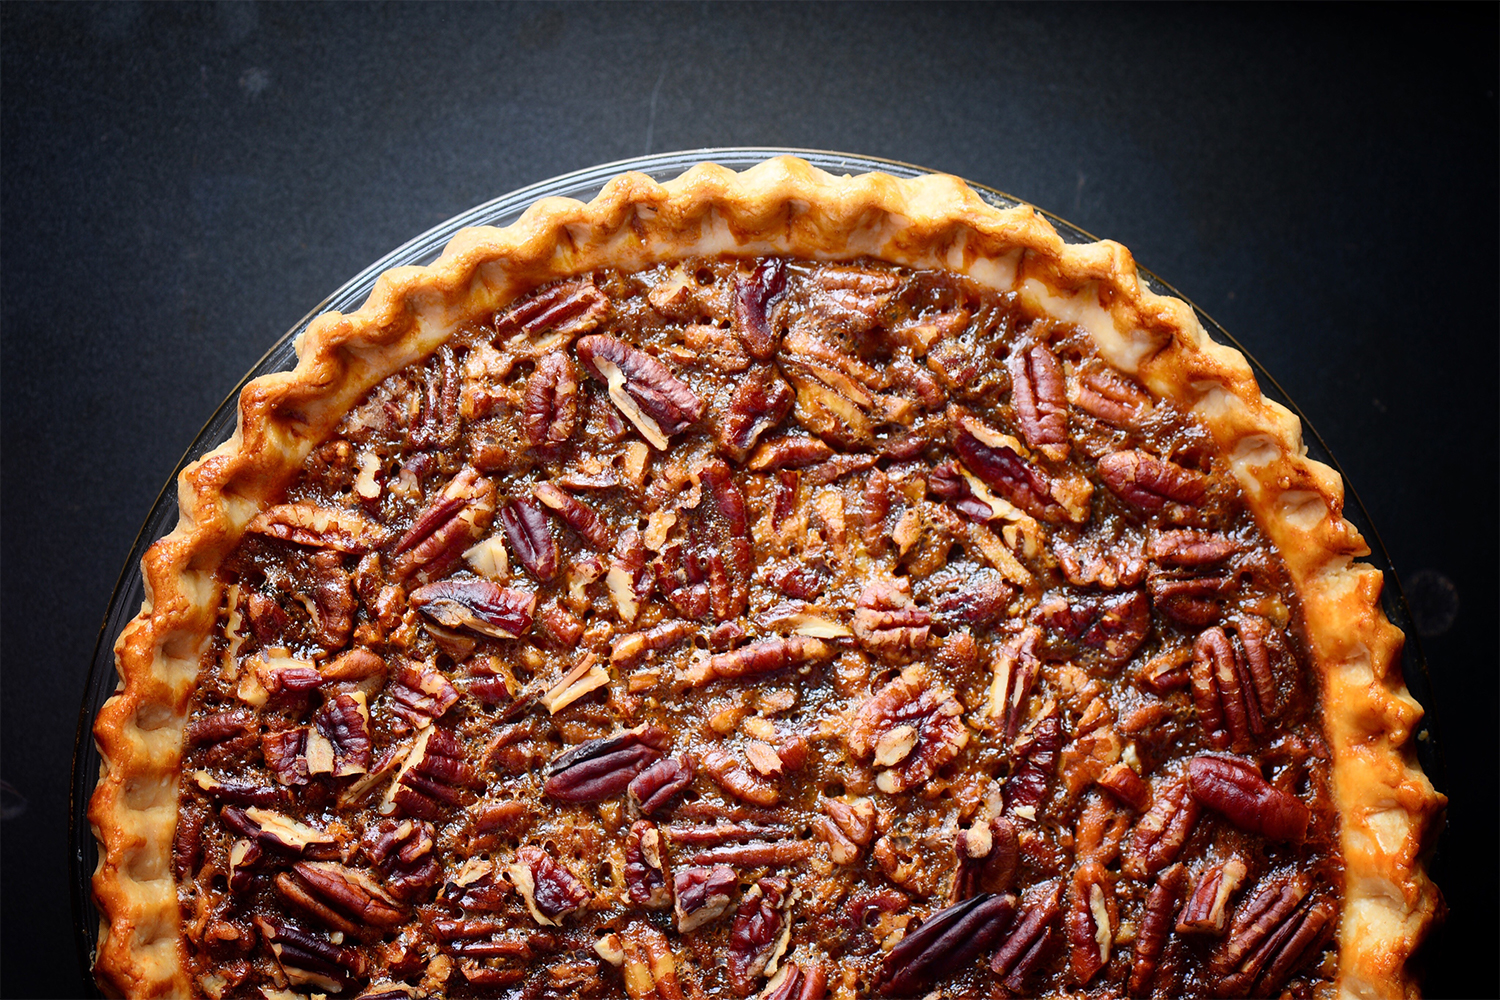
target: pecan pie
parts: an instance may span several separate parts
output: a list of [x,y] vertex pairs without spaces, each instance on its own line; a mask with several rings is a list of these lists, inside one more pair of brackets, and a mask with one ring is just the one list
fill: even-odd
[[1303,454],[1297,419],[1261,395],[1243,356],[1208,339],[1188,306],[1143,288],[1129,253],[1109,242],[1069,247],[1031,209],[995,210],[954,178],[833,177],[786,158],[740,174],[705,165],[668,184],[620,176],[594,202],[542,201],[510,229],[465,231],[431,268],[391,271],[357,314],[323,316],[302,338],[297,369],[249,385],[235,436],[182,474],[180,524],[144,558],[148,602],[116,646],[123,682],[95,726],[106,762],[89,814],[99,835],[100,983],[127,996],[589,997],[1130,996],[1406,996],[1416,991],[1406,963],[1441,904],[1418,859],[1440,799],[1413,761],[1409,738],[1421,714],[1399,676],[1400,635],[1377,609],[1381,578],[1341,511],[1340,480]]

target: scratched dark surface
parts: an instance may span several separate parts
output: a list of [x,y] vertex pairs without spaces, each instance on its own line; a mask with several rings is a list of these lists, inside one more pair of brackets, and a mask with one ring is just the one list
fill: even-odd
[[242,374],[309,308],[385,251],[472,205],[551,175],[642,153],[704,146],[769,145],[837,149],[922,163],[1004,189],[1123,244],[1237,335],[1302,406],[1358,490],[1411,594],[1430,667],[1452,802],[1439,872],[1454,916],[1429,950],[1431,995],[1497,995],[1497,659],[1497,219],[1496,8],[1301,8],[825,6],[163,6],[123,3],[106,6],[0,5],[0,449],[3,776],[1,992],[8,996],[79,996],[65,858],[68,765],[85,673],[100,619],[140,522],[187,444]]

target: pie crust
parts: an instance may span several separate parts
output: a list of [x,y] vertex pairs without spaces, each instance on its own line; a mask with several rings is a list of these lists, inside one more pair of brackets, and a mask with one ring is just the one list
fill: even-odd
[[1279,550],[1300,602],[1321,691],[1345,875],[1338,943],[1338,992],[1357,997],[1416,996],[1419,988],[1407,963],[1443,904],[1420,857],[1444,802],[1414,760],[1412,736],[1423,712],[1403,684],[1399,659],[1403,636],[1380,612],[1381,572],[1357,560],[1370,550],[1342,515],[1343,485],[1334,470],[1306,457],[1297,417],[1262,394],[1243,355],[1209,338],[1186,303],[1148,290],[1128,250],[1110,241],[1070,246],[1031,207],[997,210],[954,177],[833,176],[786,156],[738,174],[706,163],[665,184],[636,173],[616,177],[589,205],[566,199],[541,200],[511,227],[464,229],[433,265],[387,271],[357,313],[323,315],[298,339],[296,370],[257,378],[241,394],[238,426],[232,438],[189,466],[179,478],[180,521],[142,560],[146,600],[115,646],[121,686],[98,714],[94,730],[104,761],[88,814],[100,847],[93,888],[102,916],[95,975],[107,992],[129,996],[192,995],[171,859],[182,771],[184,727],[223,595],[214,574],[257,513],[276,501],[311,451],[374,385],[441,346],[459,325],[549,281],[607,266],[631,269],[689,256],[781,254],[828,262],[861,258],[959,272],[990,288],[1017,290],[1026,306],[1086,329],[1107,362],[1205,423],[1264,532]]

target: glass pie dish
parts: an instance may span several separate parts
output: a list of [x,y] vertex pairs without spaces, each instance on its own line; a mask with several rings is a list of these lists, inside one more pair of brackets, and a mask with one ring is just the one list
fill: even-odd
[[[459,228],[476,225],[504,226],[515,221],[528,206],[542,197],[560,196],[589,200],[609,178],[626,171],[637,170],[661,181],[676,176],[694,163],[709,161],[740,170],[777,155],[790,152],[831,173],[860,173],[875,170],[909,179],[929,172],[909,165],[843,154],[773,149],[696,150],[598,166],[528,187],[476,208],[428,232],[370,266],[335,293],[282,338],[245,377],[196,438],[181,465],[230,435],[237,415],[236,402],[241,386],[258,375],[290,369],[295,362],[294,341],[316,317],[328,311],[350,312],[366,299],[380,274],[395,266],[431,263]],[[123,571],[99,637],[81,713],[74,761],[70,860],[80,961],[89,968],[98,928],[89,890],[95,847],[84,813],[101,761],[89,734],[96,712],[113,691],[113,646],[117,636],[140,606],[143,588],[135,568],[147,546],[171,529],[176,517],[175,472],[146,520]],[[1394,575],[1362,508],[1350,490],[1346,514],[1374,549],[1368,559],[1394,584]],[[1419,700],[1427,701],[1427,678],[1414,642],[1404,646],[1403,667],[1408,685]],[[1392,622],[1410,634],[1410,620],[1397,585],[1383,590],[1384,611]],[[1423,765],[1441,788],[1441,764],[1425,723],[1417,744]],[[1251,360],[1263,393],[1301,415],[1272,378]],[[1092,242],[1095,237],[1055,217],[1047,217],[1068,242]],[[980,196],[998,208],[1014,207],[1022,203],[997,191],[973,184]],[[1336,468],[1331,456],[1303,420],[1310,455]],[[1218,339],[1239,348],[1239,344],[1200,310],[1198,320]],[[1177,296],[1177,292],[1145,271],[1141,275],[1153,291]]]

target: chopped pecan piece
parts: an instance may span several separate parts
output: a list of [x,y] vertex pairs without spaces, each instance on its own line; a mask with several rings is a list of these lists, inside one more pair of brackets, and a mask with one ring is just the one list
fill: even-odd
[[762,434],[780,423],[791,410],[796,395],[771,366],[759,366],[739,381],[730,399],[728,408],[716,429],[716,439],[721,450],[737,462],[743,462]]
[[1186,877],[1186,870],[1180,865],[1174,865],[1159,875],[1146,900],[1137,932],[1128,989],[1132,995],[1146,995],[1172,930],[1172,913]]
[[954,592],[940,597],[933,601],[932,607],[938,618],[945,622],[981,627],[993,625],[1005,617],[1006,610],[1015,594],[1015,589],[990,571],[986,571],[976,580]]
[[693,776],[692,759],[685,755],[674,758],[666,757],[646,767],[629,782],[628,790],[632,802],[644,815],[651,815],[665,808],[677,794],[690,786]]
[[910,932],[885,956],[877,982],[879,991],[885,996],[917,997],[940,979],[967,970],[980,954],[996,944],[1015,910],[1015,896],[984,894],[940,909],[927,918],[916,930]]
[[1130,765],[1120,760],[1106,769],[1100,777],[1096,779],[1096,783],[1111,792],[1119,801],[1136,810],[1143,810],[1150,804],[1151,796],[1150,787]]
[[760,361],[770,360],[776,354],[780,336],[771,324],[770,314],[777,298],[784,291],[787,281],[785,261],[780,258],[771,257],[761,260],[750,275],[736,274],[734,282],[734,327],[750,355]]
[[689,933],[723,915],[733,903],[733,896],[739,884],[735,870],[727,865],[720,864],[712,867],[691,867],[675,873],[673,887],[675,920],[680,933]]
[[1187,571],[1153,570],[1147,577],[1147,586],[1157,610],[1173,620],[1189,625],[1204,626],[1221,617],[1223,603],[1239,589],[1239,581],[1231,573],[1197,574]]
[[731,928],[728,949],[728,967],[731,984],[740,996],[748,996],[757,977],[773,975],[789,943],[791,927],[787,911],[793,901],[786,878],[768,877],[761,879],[745,894],[737,911]]
[[1176,931],[1183,934],[1203,934],[1218,936],[1224,933],[1229,917],[1228,903],[1241,886],[1247,874],[1247,865],[1238,858],[1231,858],[1223,863],[1209,867],[1201,873],[1177,919]]
[[1056,768],[1063,738],[1059,711],[1055,704],[1047,708],[1030,725],[1015,744],[1014,755],[1017,762],[1004,786],[1005,811],[1036,821],[1038,808],[1046,797],[1048,784]]
[[826,461],[834,455],[833,449],[819,438],[796,435],[789,435],[765,441],[756,447],[748,462],[748,468],[753,471],[769,471],[804,468]]
[[354,613],[357,607],[350,574],[343,569],[341,555],[335,551],[319,551],[312,559],[313,595],[318,630],[312,640],[327,650],[337,650],[346,645],[354,625]]
[[307,854],[335,843],[334,838],[327,833],[272,810],[254,806],[241,809],[231,806],[221,808],[220,816],[227,827],[250,839],[284,854]]
[[613,543],[610,531],[602,519],[590,508],[553,483],[543,482],[532,487],[534,496],[577,532],[591,545],[601,551],[607,551]]
[[346,510],[320,507],[306,501],[269,507],[252,518],[246,527],[246,531],[300,544],[344,553],[363,554],[384,544],[388,534],[380,525],[357,513]]
[[495,512],[495,485],[471,466],[465,466],[417,517],[410,528],[397,542],[390,553],[395,557],[390,574],[399,582],[415,575],[417,580],[424,583],[440,578],[460,562],[464,551],[482,536]]
[[431,824],[423,820],[403,819],[386,819],[369,827],[361,841],[361,850],[383,875],[393,896],[405,902],[414,902],[426,896],[441,880],[441,872],[435,857],[435,831]]
[[1194,506],[1206,496],[1208,479],[1202,474],[1141,450],[1122,450],[1105,456],[1099,460],[1097,468],[1101,478],[1112,492],[1128,503],[1147,511],[1161,510],[1169,501]]
[[465,629],[482,635],[504,639],[517,638],[531,628],[537,595],[529,592],[501,588],[487,580],[476,578],[455,579],[451,578],[426,585],[412,592],[410,602],[412,606],[443,627]]
[[385,929],[404,923],[408,915],[400,903],[363,872],[332,862],[297,862],[290,873],[284,872],[275,878],[277,892],[285,902],[300,912],[332,929],[354,937],[365,937],[366,928]]
[[608,335],[589,335],[577,342],[577,354],[591,375],[606,385],[610,399],[652,445],[663,452],[668,449],[670,436],[682,433],[703,417],[705,403],[663,364],[642,351]]
[[651,653],[669,649],[693,633],[696,627],[691,623],[681,620],[669,620],[643,631],[625,634],[614,639],[611,646],[610,665],[621,670],[627,670],[636,666]]
[[282,785],[299,785],[308,783],[309,773],[306,755],[307,727],[295,727],[290,729],[266,733],[261,736],[262,755],[275,780]]
[[549,346],[597,327],[609,313],[609,298],[593,284],[592,278],[584,277],[565,280],[539,291],[495,315],[493,326],[497,337],[502,338],[524,335],[535,338],[550,333]]
[[1260,834],[1274,841],[1301,843],[1305,840],[1311,817],[1310,809],[1294,796],[1274,787],[1266,781],[1253,761],[1226,755],[1199,755],[1188,761],[1188,782],[1194,799],[1222,814],[1241,829]]
[[913,604],[910,595],[910,583],[905,577],[872,582],[863,589],[858,599],[852,625],[855,637],[866,650],[889,662],[906,663],[925,652],[929,637],[931,618],[930,612]]
[[1061,883],[1053,880],[1035,885],[1023,895],[1013,920],[1004,933],[1003,941],[990,961],[990,970],[1003,978],[1003,985],[1014,993],[1022,990],[1027,976],[1041,963],[1054,936],[1053,924],[1059,913]]
[[873,838],[875,825],[875,806],[870,798],[844,796],[836,798],[822,798],[819,803],[825,815],[820,818],[818,829],[828,844],[831,859],[837,864],[848,865],[858,861],[862,848],[868,846]]
[[675,958],[671,947],[665,936],[653,926],[640,920],[632,923],[621,936],[622,962],[627,993],[632,1000],[681,1000],[685,995],[678,977]]
[[660,835],[655,825],[647,820],[639,820],[631,826],[625,841],[625,877],[630,898],[634,903],[651,908],[663,908],[671,905],[671,896],[663,863]]
[[545,850],[532,846],[523,846],[516,852],[516,860],[507,869],[513,883],[521,894],[533,918],[543,926],[559,926],[564,918],[582,908],[593,897],[587,887],[571,872],[556,862]]
[[877,779],[877,788],[889,794],[903,792],[928,780],[945,764],[954,759],[968,742],[969,734],[960,717],[963,709],[950,690],[930,674],[921,664],[908,667],[860,707],[845,739],[854,755],[873,759],[883,769]]
[[660,759],[668,741],[666,732],[653,726],[643,726],[619,734],[582,743],[558,756],[548,766],[544,793],[561,801],[581,803],[602,801],[621,794],[646,767]]
[[1067,397],[1062,369],[1056,358],[1044,344],[1036,344],[1028,350],[1016,350],[1006,362],[1012,378],[1012,401],[1027,445],[1055,461],[1066,459],[1069,450]]
[[558,551],[544,513],[525,499],[517,499],[500,509],[499,518],[511,547],[517,558],[538,581],[545,582],[555,578],[558,568]]
[[573,363],[564,353],[554,352],[542,356],[527,383],[523,404],[522,424],[527,441],[535,448],[560,447],[570,439],[577,425],[579,383]]
[[842,372],[828,366],[801,359],[783,358],[782,372],[795,389],[794,413],[799,425],[837,447],[862,448],[872,441],[877,421],[874,413],[877,403],[875,397],[862,385]]
[[1197,800],[1191,795],[1186,781],[1173,781],[1154,793],[1152,806],[1137,824],[1124,857],[1123,870],[1133,878],[1142,878],[1160,871],[1173,861],[1181,850],[1197,820],[1199,809]]
[[719,678],[734,678],[771,673],[785,669],[824,662],[832,658],[835,648],[820,639],[799,635],[762,640],[729,652],[718,654],[696,662],[686,670],[684,677],[689,686],[697,687]]

